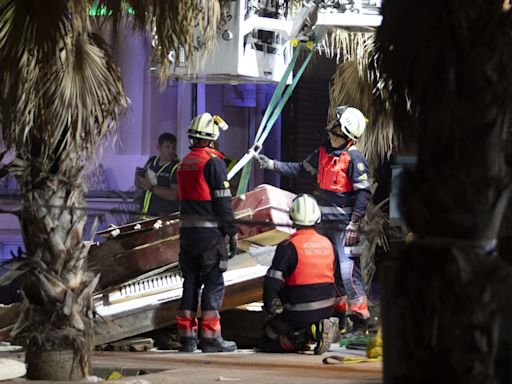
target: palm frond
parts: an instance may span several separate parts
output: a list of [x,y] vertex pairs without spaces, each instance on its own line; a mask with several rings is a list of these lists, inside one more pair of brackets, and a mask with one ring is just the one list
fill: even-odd
[[[0,0],[0,135],[6,148],[14,150],[15,158],[5,169],[17,177],[23,201],[20,217],[26,252],[26,262],[17,266],[23,280],[24,308],[12,334],[28,343],[26,350],[60,348],[59,343],[72,344],[85,374],[92,338],[91,295],[99,279],[86,271],[87,247],[81,240],[86,219],[85,212],[68,207],[83,206],[84,185],[81,178],[84,167],[106,136],[113,132],[114,124],[129,102],[124,93],[119,70],[113,63],[104,39],[93,32],[93,18],[89,17],[89,9],[95,2],[91,0]],[[135,9],[134,24],[143,29],[152,25],[159,36],[160,58],[165,61],[170,50],[183,48],[188,59],[192,59],[200,49],[203,53],[211,49],[221,18],[221,6],[228,4],[228,0],[138,1],[126,1]],[[114,27],[129,16],[123,14],[125,1],[98,1],[107,7]]]
[[38,52],[41,62],[52,61],[54,54],[60,47],[60,43],[69,32],[69,10],[65,1],[53,0],[42,2],[35,0],[24,1],[14,0],[1,0],[0,5],[0,44],[1,48],[0,61],[0,67],[9,66],[9,62],[4,62],[6,58],[14,57],[21,58],[24,52],[30,49]]
[[[15,149],[17,157],[21,159],[32,159],[25,165],[39,168],[38,176],[53,174],[58,170],[77,179],[81,172],[80,165],[89,159],[82,155],[87,153],[90,158],[98,144],[111,129],[119,114],[126,106],[128,101],[124,95],[119,70],[113,65],[105,44],[97,35],[85,33],[68,24],[68,34],[55,43],[39,47],[35,47],[20,42],[18,51],[2,50],[3,46],[12,44],[13,35],[6,34],[9,38],[0,41],[0,64],[5,63],[0,78],[5,87],[1,95],[4,108],[0,108],[0,124],[4,141],[7,146]],[[11,18],[12,14],[0,14],[0,19]],[[17,62],[9,54],[20,58]],[[34,28],[28,25],[27,30]]]
[[328,116],[328,121],[332,121],[335,117],[336,107],[340,105],[351,105],[361,110],[369,120],[366,131],[358,143],[358,147],[368,159],[371,169],[375,169],[381,161],[389,157],[399,141],[394,132],[393,117],[389,104],[387,91],[382,80],[375,61],[374,41],[375,37],[374,33],[349,32],[339,29],[332,29],[326,36],[319,48],[320,52],[341,62],[331,80],[330,87],[330,102]]
[[319,45],[319,53],[331,58],[335,58],[337,63],[348,61],[355,61],[359,64],[361,72],[370,66],[370,62],[373,60],[372,49],[374,42],[375,34],[372,32],[350,32],[344,29],[334,27],[329,29],[324,38]]

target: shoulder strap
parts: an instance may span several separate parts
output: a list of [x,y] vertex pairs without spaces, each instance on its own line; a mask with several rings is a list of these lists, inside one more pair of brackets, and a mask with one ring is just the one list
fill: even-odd
[[179,161],[171,168],[170,177],[171,179],[173,175],[177,169],[180,163]]

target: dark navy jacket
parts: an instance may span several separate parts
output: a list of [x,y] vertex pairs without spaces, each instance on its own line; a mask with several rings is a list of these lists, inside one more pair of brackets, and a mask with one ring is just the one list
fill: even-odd
[[[363,154],[358,150],[356,146],[352,145],[347,148],[347,143],[338,148],[332,148],[328,142],[322,144],[328,154],[334,156],[339,157],[343,151],[348,151],[351,159],[347,171],[347,175],[352,183],[353,191],[340,193],[334,192],[320,188],[317,183],[317,188],[314,194],[320,207],[322,214],[322,221],[325,225],[330,223],[343,230],[352,218],[361,218],[366,213],[366,209],[371,197],[368,166],[367,161]],[[275,161],[275,170],[279,175],[295,177],[306,174],[316,175],[318,171],[319,157],[319,149],[317,149],[301,162],[287,162]]]

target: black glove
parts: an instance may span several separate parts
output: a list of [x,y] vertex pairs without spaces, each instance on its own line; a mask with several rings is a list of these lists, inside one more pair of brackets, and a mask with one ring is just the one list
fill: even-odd
[[271,159],[264,155],[261,155],[261,154],[257,156],[257,160],[260,168],[263,169],[274,170],[274,160]]
[[359,225],[351,221],[348,225],[345,230],[344,239],[344,245],[347,246],[354,246],[357,244],[358,240],[358,233]]
[[269,307],[265,306],[263,306],[262,311],[264,323],[266,323],[275,316],[277,307],[276,306],[273,302]]
[[238,234],[234,234],[234,235],[230,237],[229,242],[229,258],[231,258],[235,256],[237,252],[238,244]]

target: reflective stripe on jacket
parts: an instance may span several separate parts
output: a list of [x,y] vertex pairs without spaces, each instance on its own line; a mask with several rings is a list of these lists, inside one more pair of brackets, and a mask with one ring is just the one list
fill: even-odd
[[[371,198],[368,164],[363,154],[358,150],[356,146],[349,142],[337,148],[332,148],[330,144],[326,142],[300,162],[290,162],[274,161],[275,171],[281,175],[295,177],[306,174],[316,175],[317,185],[316,197],[322,213],[322,222],[329,225],[333,225],[336,229],[343,230],[349,222],[353,214],[361,218],[366,212],[367,206]],[[344,168],[343,175],[334,175],[336,167]],[[323,167],[321,172],[320,167],[323,160]],[[336,158],[336,164],[333,163]],[[342,161],[338,161],[341,157]],[[349,160],[347,164],[344,163]]]
[[278,245],[270,268],[265,276],[263,298],[265,308],[272,310],[277,298],[279,298],[289,319],[302,324],[309,324],[330,316],[334,310],[336,294],[334,280],[335,253],[331,242],[325,237],[319,234],[312,228],[302,228]]

